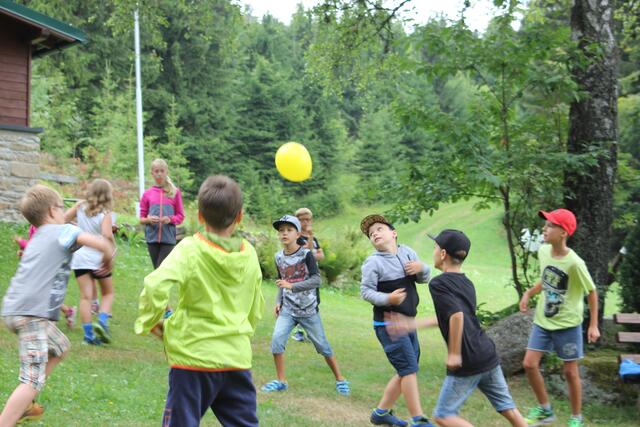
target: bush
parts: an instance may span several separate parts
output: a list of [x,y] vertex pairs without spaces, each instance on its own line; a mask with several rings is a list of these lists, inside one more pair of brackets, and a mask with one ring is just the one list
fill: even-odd
[[281,247],[278,240],[273,235],[273,233],[269,234],[261,233],[249,236],[245,233],[244,237],[251,242],[254,246],[258,255],[259,263],[262,271],[263,279],[276,279],[278,274],[277,273],[274,257],[275,254]]
[[626,312],[640,312],[640,218],[637,218],[635,225],[625,242],[625,246],[627,252],[620,268],[620,293],[622,300],[622,310]]
[[365,245],[360,232],[356,229],[348,229],[341,233],[339,238],[329,241],[320,241],[325,254],[325,259],[319,263],[320,270],[324,273],[330,285],[335,285],[339,278],[341,277],[347,281],[357,281],[359,277],[361,265],[370,250],[369,246]]

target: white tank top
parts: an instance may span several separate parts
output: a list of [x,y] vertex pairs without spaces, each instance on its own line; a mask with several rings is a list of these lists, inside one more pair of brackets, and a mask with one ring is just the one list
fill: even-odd
[[[94,270],[99,268],[102,264],[102,253],[95,249],[83,246],[74,253],[71,265],[72,270],[85,269]],[[91,217],[87,216],[85,209],[85,205],[84,204],[78,208],[76,217],[77,219],[77,225],[83,232],[87,232],[96,235],[101,235],[101,229],[105,213],[100,213]],[[112,224],[115,220],[115,214],[112,213]]]

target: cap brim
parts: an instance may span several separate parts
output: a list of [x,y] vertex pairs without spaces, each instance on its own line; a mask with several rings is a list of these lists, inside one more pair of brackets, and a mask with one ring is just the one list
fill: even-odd
[[425,234],[428,235],[426,236],[435,241],[436,241],[436,236],[433,235],[429,233]]
[[542,210],[539,210],[538,212],[538,216],[543,219],[547,219],[547,221],[550,217],[551,216],[550,213]]

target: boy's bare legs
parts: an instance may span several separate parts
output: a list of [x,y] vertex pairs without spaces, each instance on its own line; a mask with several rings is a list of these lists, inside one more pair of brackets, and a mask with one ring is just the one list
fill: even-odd
[[540,361],[544,353],[532,350],[527,350],[524,359],[523,364],[528,380],[528,381],[532,388],[539,404],[544,405],[549,403],[549,399],[546,390],[544,380],[539,369]]
[[439,426],[446,427],[475,427],[470,423],[461,417],[455,416],[450,416],[443,418],[435,417],[434,420]]
[[19,384],[16,388],[7,401],[3,410],[0,416],[0,427],[13,427],[22,416],[31,403],[35,398],[38,392],[30,385],[26,384]]
[[325,360],[327,364],[330,368],[334,375],[336,379],[336,381],[341,381],[345,379],[342,375],[339,369],[336,358],[333,354],[332,356],[325,356]]
[[378,408],[383,409],[391,409],[394,405],[397,400],[400,396],[402,391],[401,388],[401,379],[396,373],[389,381],[386,386],[381,400],[378,405]]
[[569,399],[571,403],[572,415],[581,415],[582,393],[582,389],[578,366],[578,359],[573,361],[565,361],[563,367],[564,375],[568,385]]
[[401,389],[409,412],[412,417],[424,415],[423,414],[422,408],[420,403],[418,385],[416,372],[411,374],[407,375],[400,378],[401,384]]
[[[14,426],[24,413],[36,397],[38,393],[31,385],[25,384],[19,384],[16,388],[7,401],[3,410],[0,416],[0,427],[5,427]],[[66,354],[65,352],[60,356],[55,356],[49,355],[45,370],[45,375],[48,378],[52,371],[60,362]]]
[[512,409],[500,412],[500,414],[508,420],[512,426],[517,427],[527,427],[528,425],[521,414],[517,408],[516,409]]
[[280,382],[286,383],[284,353],[281,353],[277,354],[273,354],[276,369],[276,373],[277,377]]

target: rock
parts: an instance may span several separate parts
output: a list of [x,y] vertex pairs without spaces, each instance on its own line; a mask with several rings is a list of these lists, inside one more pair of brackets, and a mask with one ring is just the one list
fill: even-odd
[[525,354],[529,336],[532,326],[533,314],[533,310],[530,310],[526,313],[515,313],[499,321],[487,329],[486,333],[494,342],[501,361],[502,370],[506,376],[510,376],[523,370],[522,363]]

